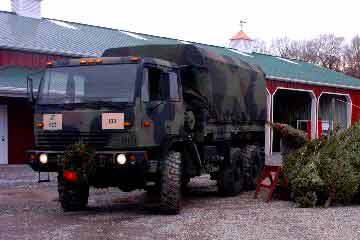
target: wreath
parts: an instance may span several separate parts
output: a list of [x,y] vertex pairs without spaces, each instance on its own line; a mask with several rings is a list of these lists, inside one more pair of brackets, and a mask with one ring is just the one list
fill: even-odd
[[71,170],[76,172],[78,176],[87,181],[88,177],[95,171],[95,150],[88,145],[81,143],[76,143],[66,147],[64,154],[63,164],[64,168],[64,170]]

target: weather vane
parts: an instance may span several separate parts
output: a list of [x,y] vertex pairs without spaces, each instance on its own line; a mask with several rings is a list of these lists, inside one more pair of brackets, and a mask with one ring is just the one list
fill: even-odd
[[246,21],[242,20],[240,22],[241,31],[243,31],[243,28],[246,23]]

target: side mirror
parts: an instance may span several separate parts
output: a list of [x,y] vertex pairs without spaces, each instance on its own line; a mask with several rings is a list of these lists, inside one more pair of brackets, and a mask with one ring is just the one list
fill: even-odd
[[36,100],[34,96],[33,85],[33,80],[29,75],[27,78],[27,95],[30,102],[34,105]]

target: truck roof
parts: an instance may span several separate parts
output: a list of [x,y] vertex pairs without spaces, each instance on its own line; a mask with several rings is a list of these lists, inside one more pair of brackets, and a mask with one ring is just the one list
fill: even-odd
[[223,56],[213,51],[208,48],[204,48],[197,45],[189,44],[172,44],[170,45],[145,45],[129,47],[116,48],[112,48],[108,49],[103,53],[103,57],[135,56],[148,57],[162,59],[175,63],[179,65],[189,65],[199,67],[208,67],[211,65],[227,65],[264,74],[261,68],[256,65],[251,64],[240,59],[235,57],[227,56]]
[[81,66],[107,64],[116,64],[135,63],[139,63],[139,62],[159,65],[169,67],[176,67],[176,64],[165,60],[152,57],[125,56],[120,56],[122,57],[110,57],[88,58],[79,58],[65,59],[54,61],[48,62],[48,67],[60,67]]
[[221,55],[214,50],[191,44],[175,44],[171,45],[148,45],[120,48],[115,48],[106,50],[103,55],[104,57],[135,56],[148,57],[162,59],[178,64],[176,65],[193,67],[187,76],[182,78],[182,83],[185,88],[197,93],[210,107],[209,107],[216,117],[216,121],[221,122],[237,121],[238,122],[265,121],[267,116],[266,107],[266,87],[265,74],[258,66],[250,64],[238,58]]

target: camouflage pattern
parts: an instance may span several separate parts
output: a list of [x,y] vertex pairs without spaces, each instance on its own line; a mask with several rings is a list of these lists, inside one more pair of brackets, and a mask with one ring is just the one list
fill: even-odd
[[[85,142],[91,143],[91,139],[95,138],[104,149],[112,149],[137,146],[138,147],[159,146],[167,135],[179,136],[184,127],[184,113],[187,107],[197,113],[201,112],[205,121],[203,135],[211,133],[220,138],[235,132],[248,131],[262,131],[266,116],[265,79],[264,74],[260,69],[236,58],[224,57],[199,47],[184,44],[180,45],[157,45],[112,49],[106,51],[101,63],[106,64],[127,63],[131,58],[122,56],[138,56],[142,57],[139,69],[147,65],[170,69],[177,69],[180,65],[180,70],[188,73],[181,75],[181,83],[185,104],[181,101],[165,101],[154,110],[150,110],[155,103],[141,101],[141,89],[142,73],[136,80],[135,107],[117,107],[113,109],[108,106],[104,106],[99,110],[65,110],[61,107],[36,105],[35,122],[41,122],[43,113],[63,113],[63,130],[50,132],[35,128],[36,146],[50,148],[63,148],[79,139]],[[101,116],[102,112],[125,112],[125,121],[130,121],[134,127],[124,130],[101,130]],[[71,59],[56,62],[52,67],[63,66],[80,65],[79,59]],[[149,121],[153,124],[147,128],[143,128],[143,121]]]
[[[229,160],[227,152],[229,142],[239,148],[243,144],[251,144],[257,141],[258,145],[263,145],[266,113],[265,75],[259,68],[235,58],[222,56],[197,46],[184,44],[180,45],[157,45],[112,49],[107,50],[98,64],[113,64],[133,63],[138,65],[137,76],[135,80],[135,93],[134,101],[129,103],[105,102],[98,106],[76,104],[76,107],[70,107],[65,104],[57,104],[53,105],[39,104],[35,105],[35,123],[43,122],[43,114],[54,113],[62,113],[62,130],[50,131],[35,127],[35,138],[38,151],[48,150],[61,152],[69,145],[80,141],[94,147],[97,153],[106,152],[112,152],[114,160],[116,153],[140,151],[147,154],[148,173],[153,160],[155,167],[153,173],[158,175],[151,180],[157,181],[162,168],[161,164],[164,153],[169,150],[169,145],[176,145],[175,149],[180,152],[185,160],[182,164],[182,180],[206,173],[218,172],[223,168],[224,162]],[[142,88],[144,80],[144,70],[148,67],[159,69],[166,73],[171,71],[178,73],[179,99],[167,99],[159,101],[145,101],[142,95]],[[102,113],[124,113],[125,121],[131,124],[129,128],[106,130],[102,129]],[[82,65],[80,58],[55,62],[51,67],[69,67]],[[124,174],[135,175],[136,171],[129,173],[125,167],[117,177]],[[257,136],[263,139],[250,140],[253,136]],[[150,122],[149,126],[144,126],[144,122]],[[195,120],[194,125],[189,122]],[[137,188],[144,187],[138,184]],[[98,66],[93,64],[94,69]],[[129,183],[130,188],[134,187]]]
[[[115,106],[101,106],[100,109],[85,109],[83,108],[67,110],[62,105],[36,105],[35,114],[35,123],[43,122],[43,114],[52,113],[58,113],[62,114],[62,130],[58,131],[51,131],[40,129],[35,127],[35,140],[37,148],[56,150],[63,150],[69,145],[79,141],[94,146],[98,150],[118,150],[137,147],[138,148],[161,146],[164,138],[173,135],[179,136],[183,129],[185,108],[181,100],[177,101],[165,101],[153,110],[152,109],[154,103],[141,101],[141,87],[142,75],[141,68],[144,66],[158,67],[164,69],[177,69],[177,65],[160,59],[148,58],[143,58],[139,63],[139,73],[136,81],[134,105],[112,104]],[[121,130],[103,130],[101,126],[101,113],[118,112],[125,114],[125,121],[130,122],[133,127]],[[79,66],[80,59],[73,59],[69,60],[55,62],[51,67],[72,66]],[[130,58],[102,58],[102,64],[118,64],[127,63]],[[151,125],[147,127],[142,126],[144,121],[150,121]]]
[[242,123],[251,122],[251,125],[258,121],[263,125],[266,118],[266,97],[265,74],[259,67],[249,64],[237,58],[219,55],[213,52],[201,47],[189,44],[181,44],[177,45],[150,45],[124,48],[110,49],[106,51],[102,56],[135,56],[161,58],[175,63],[181,66],[191,66],[191,79],[182,78],[182,83],[185,95],[188,92],[195,97],[201,98],[209,112],[209,121],[220,123]]

